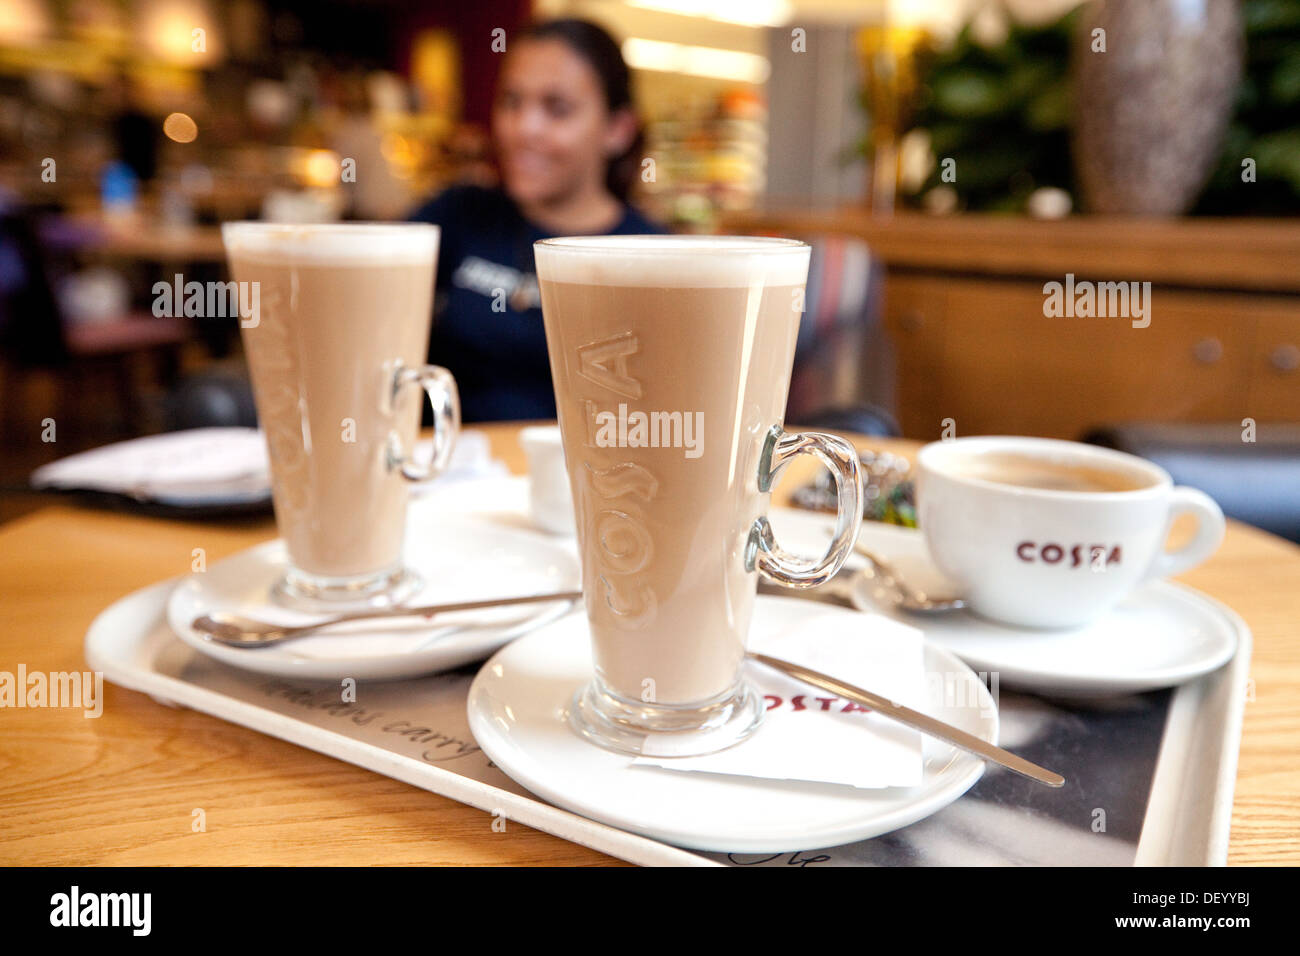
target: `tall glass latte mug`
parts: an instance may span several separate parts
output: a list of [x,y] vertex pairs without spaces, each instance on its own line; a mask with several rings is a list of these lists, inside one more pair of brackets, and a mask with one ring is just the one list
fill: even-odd
[[[790,586],[815,586],[835,574],[852,548],[861,517],[861,481],[855,449],[833,435],[784,433],[783,420],[809,262],[809,246],[785,239],[625,236],[552,239],[535,244],[536,263],[565,457],[574,501],[595,670],[594,680],[576,694],[568,715],[573,728],[593,742],[617,751],[681,756],[713,752],[737,743],[756,729],[763,715],[763,699],[742,679],[743,663],[759,573]],[[780,550],[766,516],[773,481],[792,458],[805,453],[819,457],[835,474],[840,506],[830,550],[818,561],[800,560]]]
[[[367,224],[293,226],[233,222],[222,227],[233,278],[250,290],[244,301],[257,302],[257,310],[240,321],[259,417],[268,443],[277,526],[287,548],[288,567],[274,594],[283,603],[312,610],[400,603],[419,588],[419,578],[402,562],[408,483],[433,478],[448,462],[460,424],[456,384],[447,370],[426,364],[439,231],[431,225]],[[418,463],[411,453],[420,423],[420,395],[427,394],[434,408],[434,451],[431,460]]]

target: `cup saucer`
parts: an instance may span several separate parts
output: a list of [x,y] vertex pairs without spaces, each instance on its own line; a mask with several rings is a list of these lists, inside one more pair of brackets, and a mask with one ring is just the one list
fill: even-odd
[[[421,618],[362,621],[266,648],[244,649],[218,644],[190,626],[195,617],[218,610],[284,624],[308,623],[322,616],[284,607],[270,596],[287,563],[283,541],[276,540],[243,551],[181,581],[168,601],[168,623],[184,643],[235,667],[283,677],[309,679],[402,679],[450,669],[484,657],[517,636],[567,613],[573,607],[568,601],[450,613],[429,620]],[[422,588],[405,603],[431,604],[572,590],[580,586],[578,564],[570,550],[535,531],[510,527],[481,518],[413,515],[407,531],[407,560],[422,580]]]
[[[921,630],[926,639],[949,650],[978,672],[998,673],[1001,685],[1059,697],[1079,698],[1116,696],[1178,685],[1223,666],[1234,654],[1245,623],[1228,608],[1196,590],[1164,580],[1141,585],[1114,609],[1086,626],[1065,630],[1035,630],[1000,624],[964,610],[923,615],[905,612],[873,599],[868,579],[854,577],[850,598],[860,609],[880,613]],[[906,581],[934,594],[959,593],[932,562],[923,536],[915,530],[864,521],[858,542],[895,566]],[[788,549],[814,555],[826,546],[827,516],[782,509],[772,522]]]
[[[785,852],[842,845],[898,829],[934,813],[963,795],[983,774],[984,761],[934,738],[922,737],[923,773],[919,786],[872,789],[788,780],[773,780],[634,765],[633,759],[586,742],[568,725],[567,710],[575,690],[590,680],[593,669],[587,616],[575,612],[503,647],[481,668],[470,689],[467,706],[470,729],[485,754],[508,775],[537,796],[591,819],[679,846],[722,852]],[[873,638],[867,622],[858,612],[826,605],[814,608],[800,599],[758,596],[750,638],[797,642],[823,627],[861,630],[864,641]],[[915,706],[992,743],[997,741],[998,717],[993,697],[958,660],[941,648],[924,644],[924,671],[929,675],[966,675],[978,700],[937,699]],[[888,695],[891,687],[873,687]]]

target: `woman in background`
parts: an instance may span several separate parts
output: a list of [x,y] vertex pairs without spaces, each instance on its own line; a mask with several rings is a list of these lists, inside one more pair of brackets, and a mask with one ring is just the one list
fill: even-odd
[[555,405],[531,246],[536,240],[564,235],[640,234],[664,232],[627,204],[628,191],[640,167],[640,130],[631,102],[629,72],[616,42],[602,28],[585,21],[569,19],[540,23],[510,37],[493,110],[492,126],[502,177],[502,187],[452,186],[416,212],[411,219],[438,224],[442,229],[430,360],[448,368],[458,380],[464,421],[554,418]]

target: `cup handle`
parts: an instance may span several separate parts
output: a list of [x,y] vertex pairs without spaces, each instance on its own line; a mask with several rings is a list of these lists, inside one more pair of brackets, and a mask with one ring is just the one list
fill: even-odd
[[410,482],[426,482],[440,474],[448,465],[460,428],[460,408],[457,386],[450,372],[440,366],[427,365],[416,368],[402,366],[395,370],[390,398],[394,404],[403,388],[414,383],[421,386],[428,397],[433,410],[434,451],[428,463],[417,462],[412,452],[403,449],[400,436],[394,431],[389,434],[387,464],[389,469],[400,469],[402,476]]
[[758,487],[761,492],[769,492],[781,472],[798,455],[811,454],[820,459],[832,473],[837,488],[838,506],[834,536],[827,552],[821,559],[810,562],[785,552],[776,542],[767,516],[758,516],[751,530],[746,550],[746,566],[781,584],[796,588],[810,588],[823,584],[837,573],[852,550],[862,521],[862,481],[858,453],[848,442],[835,436],[819,433],[786,433],[778,426],[773,426],[766,438],[759,464]]
[[1194,488],[1183,486],[1176,486],[1171,490],[1169,519],[1166,528],[1166,535],[1175,518],[1181,513],[1194,513],[1199,521],[1196,533],[1188,543],[1175,551],[1158,553],[1146,575],[1146,579],[1170,577],[1181,573],[1201,563],[1213,554],[1223,539],[1225,531],[1225,518],[1218,504],[1208,495]]

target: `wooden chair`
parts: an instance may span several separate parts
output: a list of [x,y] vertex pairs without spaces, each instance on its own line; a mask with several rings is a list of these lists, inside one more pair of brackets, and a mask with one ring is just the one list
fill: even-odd
[[785,419],[795,425],[893,438],[901,434],[889,407],[892,403],[893,354],[880,318],[879,291],[882,276],[880,267],[865,243],[850,237],[831,235],[808,238],[812,247],[808,281]]

